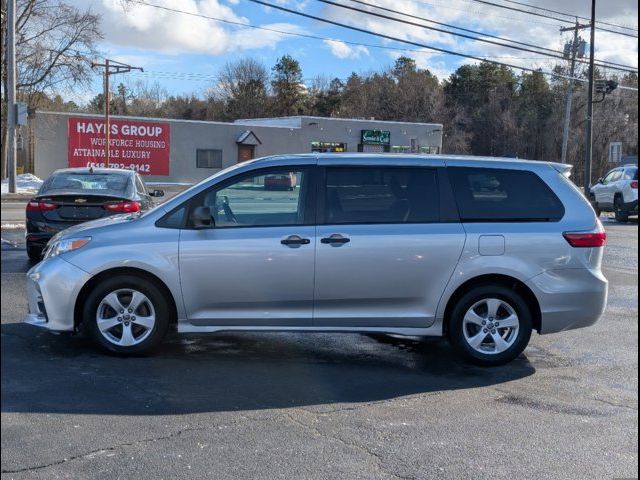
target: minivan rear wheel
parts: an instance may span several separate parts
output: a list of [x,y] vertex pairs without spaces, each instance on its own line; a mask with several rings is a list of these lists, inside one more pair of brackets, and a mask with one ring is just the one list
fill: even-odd
[[474,363],[484,365],[501,365],[518,357],[528,345],[532,331],[532,314],[527,302],[515,291],[502,285],[495,284],[475,287],[460,298],[452,310],[449,325],[449,339],[453,347],[466,359]]
[[98,346],[110,352],[122,355],[138,355],[147,354],[161,343],[168,330],[170,321],[169,313],[171,309],[161,292],[154,283],[143,277],[123,275],[119,275],[102,281],[94,288],[86,299],[83,310],[83,326],[90,337]]

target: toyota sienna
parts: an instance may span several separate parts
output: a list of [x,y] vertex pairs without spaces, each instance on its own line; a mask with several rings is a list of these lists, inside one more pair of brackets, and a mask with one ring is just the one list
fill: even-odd
[[[553,163],[476,157],[315,154],[268,157],[242,163],[216,174],[148,212],[113,216],[72,227],[51,238],[42,261],[28,272],[29,323],[56,331],[85,331],[104,350],[125,355],[143,354],[158,346],[170,328],[183,333],[237,331],[373,332],[417,336],[447,336],[454,348],[470,361],[487,365],[506,363],[523,352],[533,331],[543,334],[590,326],[604,313],[609,285],[600,270],[606,235],[590,204],[567,177],[566,166]],[[296,179],[292,189],[265,189],[265,180],[278,175]]]

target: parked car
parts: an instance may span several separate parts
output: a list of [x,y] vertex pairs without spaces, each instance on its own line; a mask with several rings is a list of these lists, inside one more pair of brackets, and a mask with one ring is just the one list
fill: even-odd
[[615,219],[620,222],[627,222],[630,215],[638,215],[638,165],[626,165],[614,169],[609,172],[594,185],[591,188],[591,197],[592,203],[598,215],[602,212],[614,212]]
[[296,186],[297,179],[295,174],[292,172],[286,172],[286,173],[275,175],[269,175],[265,176],[264,181],[264,190],[293,190]]
[[[146,213],[97,220],[63,231],[51,240],[43,261],[28,271],[29,323],[57,331],[85,330],[100,348],[123,355],[143,354],[158,346],[170,327],[180,332],[259,331],[356,332],[447,336],[456,350],[468,359],[486,365],[502,364],[515,358],[526,348],[533,330],[543,334],[590,326],[599,319],[606,305],[608,283],[600,270],[606,235],[591,206],[565,174],[565,166],[550,163],[451,156],[406,156],[322,154],[272,157],[246,162],[222,171]],[[291,196],[266,198],[259,188],[241,189],[238,185],[259,184],[259,179],[294,171],[300,185]]]
[[26,247],[29,258],[34,261],[40,260],[44,248],[53,235],[71,226],[91,220],[119,214],[130,213],[147,210],[153,206],[152,197],[159,197],[165,195],[161,189],[148,192],[140,176],[132,170],[110,169],[71,168],[58,170],[45,180],[38,192],[26,205]]

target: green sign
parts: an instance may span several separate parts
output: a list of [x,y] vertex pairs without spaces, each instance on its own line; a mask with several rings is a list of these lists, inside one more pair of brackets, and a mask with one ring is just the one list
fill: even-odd
[[365,145],[390,145],[390,131],[372,130],[361,130],[361,144]]

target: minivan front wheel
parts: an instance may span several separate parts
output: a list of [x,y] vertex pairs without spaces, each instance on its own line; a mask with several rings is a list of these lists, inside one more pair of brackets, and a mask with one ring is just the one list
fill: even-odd
[[453,308],[449,326],[449,338],[454,348],[467,359],[475,363],[485,365],[498,365],[506,363],[518,357],[527,346],[532,332],[532,317],[530,309],[525,300],[514,290],[500,285],[475,287],[463,296]]
[[91,339],[105,350],[122,355],[138,355],[147,353],[160,344],[168,329],[170,308],[162,294],[155,284],[145,278],[122,275],[104,280],[93,290],[86,300],[83,313],[83,322]]

